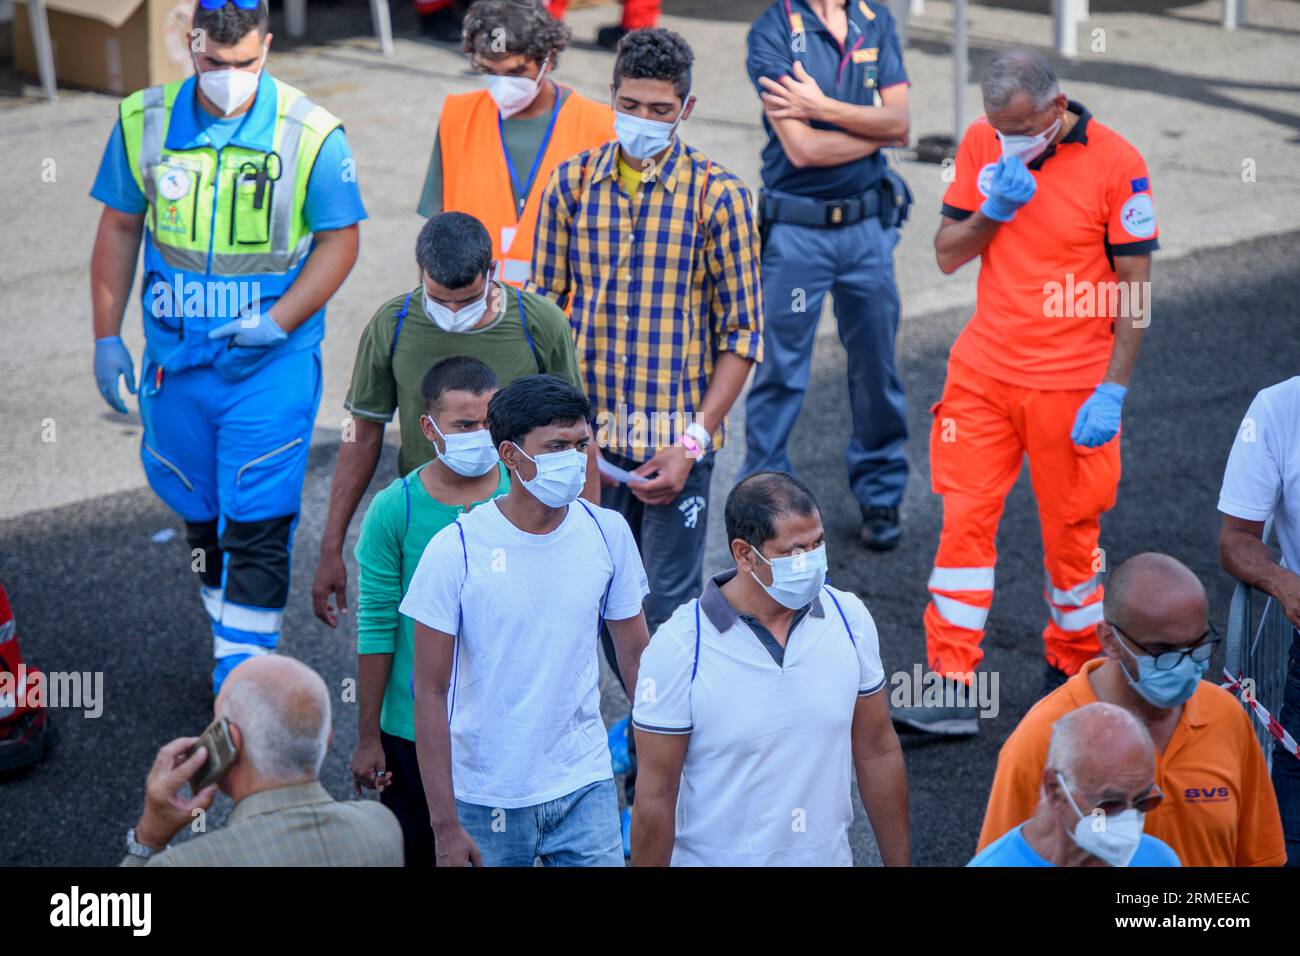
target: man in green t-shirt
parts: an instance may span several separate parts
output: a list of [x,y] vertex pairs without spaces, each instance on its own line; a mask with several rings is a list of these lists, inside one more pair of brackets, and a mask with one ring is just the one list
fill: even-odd
[[[415,255],[421,271],[421,285],[384,303],[362,332],[345,406],[352,415],[352,434],[342,441],[333,475],[328,514],[312,591],[313,610],[318,618],[333,628],[347,607],[347,574],[342,552],[349,524],[374,474],[379,459],[385,425],[397,410],[400,423],[399,475],[405,475],[436,455],[420,424],[425,407],[420,388],[425,371],[440,358],[462,355],[480,359],[504,385],[523,375],[551,373],[582,387],[569,322],[559,307],[545,297],[505,286],[489,278],[493,270],[491,239],[483,225],[467,213],[447,212],[428,219],[418,236]],[[598,501],[598,476],[592,467],[584,495]]]
[[468,510],[509,490],[510,480],[487,430],[487,406],[499,383],[487,364],[466,356],[444,358],[426,371],[421,387],[424,412],[419,419],[420,432],[439,456],[394,482],[375,496],[365,515],[355,553],[359,567],[358,614],[358,740],[351,767],[358,795],[362,788],[379,788],[380,798],[402,824],[407,866],[434,866],[434,842],[416,756],[412,686],[413,622],[397,610],[429,540]]

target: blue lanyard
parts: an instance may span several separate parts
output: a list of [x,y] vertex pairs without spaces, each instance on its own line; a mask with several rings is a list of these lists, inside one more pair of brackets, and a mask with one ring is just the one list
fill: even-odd
[[505,141],[502,117],[498,109],[498,125],[505,162],[516,194],[519,198],[519,211],[521,215],[541,164],[557,121],[561,103],[561,95],[558,85],[555,90],[555,101],[549,124],[535,156],[527,181],[522,186]]

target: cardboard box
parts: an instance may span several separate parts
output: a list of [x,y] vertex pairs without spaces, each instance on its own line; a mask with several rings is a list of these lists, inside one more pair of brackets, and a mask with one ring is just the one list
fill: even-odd
[[[57,78],[60,85],[83,87],[123,95],[144,87],[186,78],[193,70],[188,37],[196,0],[46,0]],[[26,0],[15,0],[13,30],[14,59],[17,72],[35,77],[38,72]]]

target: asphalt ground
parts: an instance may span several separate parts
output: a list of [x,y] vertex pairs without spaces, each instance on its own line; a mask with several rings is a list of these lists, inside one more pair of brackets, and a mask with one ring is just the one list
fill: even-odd
[[[104,672],[103,715],[90,720],[75,710],[54,712],[62,737],[47,761],[0,783],[0,865],[111,865],[121,858],[125,829],[137,820],[145,776],[158,746],[178,735],[198,733],[210,719],[210,634],[189,570],[181,523],[147,489],[113,494],[0,522],[0,579],[8,590],[27,657],[35,665],[54,671]],[[1102,543],[1111,564],[1143,549],[1167,550],[1191,566],[1209,587],[1214,619],[1223,626],[1232,583],[1216,564],[1217,494],[1226,455],[1242,415],[1258,389],[1300,372],[1300,232],[1199,252],[1155,268],[1154,317],[1125,410],[1124,469],[1118,506],[1104,518]],[[903,509],[905,540],[893,554],[869,555],[857,544],[858,513],[847,487],[842,454],[847,435],[844,355],[831,333],[819,337],[812,389],[793,441],[792,458],[821,501],[828,533],[832,581],[863,596],[878,623],[886,672],[907,671],[924,656],[921,622],[926,583],[940,526],[940,501],[928,491],[928,408],[940,393],[948,347],[969,312],[963,307],[911,318],[905,324],[898,357],[910,404],[912,478]],[[910,786],[913,859],[919,865],[962,865],[972,854],[999,746],[1034,700],[1041,682],[1041,556],[1033,502],[1025,473],[1010,496],[999,537],[998,591],[989,621],[985,666],[1000,673],[1000,711],[972,741],[928,743],[904,738]],[[323,429],[311,456],[281,649],[317,668],[334,690],[355,674],[354,631],[331,631],[311,615],[309,593],[335,449]],[[339,800],[352,797],[348,766],[355,737],[355,709],[335,698],[333,740],[323,771],[323,783]],[[721,455],[711,510],[710,572],[723,568],[719,515],[740,450],[736,442]],[[861,808],[850,837],[859,866],[879,861]],[[603,700],[609,721],[627,709],[616,683],[606,675]],[[385,485],[396,469],[390,445],[372,491]],[[208,820],[219,827],[231,805],[223,795]],[[930,230],[933,221],[920,210],[910,229]],[[154,541],[157,531],[174,529],[171,541]],[[132,429],[122,428],[122,442],[134,448]]]

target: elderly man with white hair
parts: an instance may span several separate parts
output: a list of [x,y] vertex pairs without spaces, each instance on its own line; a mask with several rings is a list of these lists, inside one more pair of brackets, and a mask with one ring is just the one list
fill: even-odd
[[1142,721],[1120,706],[1099,702],[1073,710],[1055,722],[1042,779],[1039,804],[1034,816],[986,847],[967,865],[1015,867],[1052,866],[1181,866],[1178,857],[1166,843],[1143,832],[1144,815],[1162,802],[1163,796],[1155,782],[1154,744]]
[[[181,737],[161,747],[148,778],[143,815],[127,836],[128,853],[123,866],[402,866],[402,835],[397,819],[377,801],[335,802],[317,779],[331,736],[330,701],[324,680],[308,666],[284,655],[254,656],[236,667],[224,683],[214,705],[215,717],[227,719],[236,757],[219,779],[186,798],[179,792],[208,759],[205,746],[188,753],[199,738]],[[194,819],[193,810],[210,808],[218,787],[237,802],[225,828],[169,848],[170,840]]]

